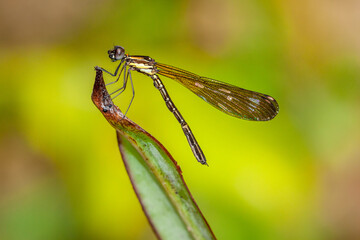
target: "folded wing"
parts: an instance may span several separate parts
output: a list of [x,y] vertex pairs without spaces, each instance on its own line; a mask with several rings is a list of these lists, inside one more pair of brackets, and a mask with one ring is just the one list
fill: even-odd
[[275,99],[268,95],[244,89],[209,78],[199,76],[190,72],[164,64],[156,63],[158,74],[168,77],[177,81],[207,102],[216,108],[232,116],[248,120],[259,121],[266,121],[270,120],[276,116],[279,110],[279,106]]

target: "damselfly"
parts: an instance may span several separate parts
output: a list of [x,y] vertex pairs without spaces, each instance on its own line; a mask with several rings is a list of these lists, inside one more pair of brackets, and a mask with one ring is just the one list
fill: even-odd
[[240,88],[235,86],[212,79],[200,76],[178,68],[157,62],[153,59],[147,56],[130,55],[126,54],[124,48],[115,45],[114,49],[108,51],[110,59],[114,62],[121,60],[116,69],[114,74],[104,69],[98,68],[118,79],[106,85],[115,83],[119,80],[122,73],[124,72],[123,77],[123,86],[109,95],[116,97],[122,93],[126,88],[128,79],[130,79],[133,93],[130,103],[124,115],[125,116],[134,98],[134,90],[131,71],[136,71],[144,74],[150,77],[153,81],[154,85],[160,92],[168,108],[174,115],[180,124],[183,130],[195,157],[202,164],[207,164],[206,159],[190,128],[172,101],[165,87],[160,79],[159,75],[165,76],[175,80],[216,108],[232,116],[247,120],[260,121],[267,121],[273,119],[277,114],[279,110],[279,106],[275,99],[270,96]]

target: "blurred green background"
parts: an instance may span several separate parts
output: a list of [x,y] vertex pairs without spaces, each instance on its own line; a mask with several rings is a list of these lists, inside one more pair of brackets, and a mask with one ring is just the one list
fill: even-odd
[[[271,122],[254,122],[239,120],[220,112],[171,79],[162,78],[174,102],[191,127],[211,166],[205,167],[196,162],[178,123],[166,107],[160,95],[149,78],[138,73],[133,73],[136,95],[128,116],[162,142],[182,168],[185,181],[215,234],[220,239],[360,239],[360,94],[360,33],[357,28],[360,18],[360,1],[307,0],[303,1],[198,0],[190,1],[112,1],[89,0],[85,1],[5,0],[0,2],[0,240],[63,239],[155,239],[154,235],[135,196],[117,148],[115,132],[90,100],[95,75],[94,66],[98,65],[112,71],[117,66],[108,59],[107,52],[114,44],[123,46],[129,54],[150,56],[159,62],[170,64],[198,74],[271,95],[279,102],[280,114]],[[123,111],[131,100],[129,91],[115,100]],[[113,80],[107,75],[106,82]]]

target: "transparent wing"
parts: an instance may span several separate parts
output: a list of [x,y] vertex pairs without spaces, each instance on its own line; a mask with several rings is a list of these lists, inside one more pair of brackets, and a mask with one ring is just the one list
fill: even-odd
[[165,64],[155,63],[159,74],[168,77],[177,81],[207,102],[216,108],[232,116],[248,120],[259,121],[265,121],[270,120],[276,116],[279,110],[278,104],[274,98],[265,94],[259,93],[244,89],[228,84],[215,80],[199,76],[190,72],[171,66]]

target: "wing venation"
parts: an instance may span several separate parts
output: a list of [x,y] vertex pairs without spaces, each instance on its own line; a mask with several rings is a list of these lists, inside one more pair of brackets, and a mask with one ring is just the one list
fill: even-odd
[[175,80],[183,85],[204,100],[216,108],[232,116],[248,120],[259,121],[265,121],[270,120],[276,116],[279,110],[279,106],[275,99],[268,95],[244,89],[222,82],[213,79],[202,77],[192,73],[166,64],[156,63],[158,74],[168,77]]

